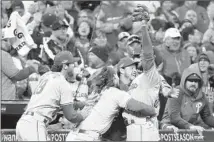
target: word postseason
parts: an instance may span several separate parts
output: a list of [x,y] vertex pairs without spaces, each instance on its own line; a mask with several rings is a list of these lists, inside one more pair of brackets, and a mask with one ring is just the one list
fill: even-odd
[[190,133],[161,133],[160,136],[161,140],[164,141],[204,141],[204,136],[198,134]]

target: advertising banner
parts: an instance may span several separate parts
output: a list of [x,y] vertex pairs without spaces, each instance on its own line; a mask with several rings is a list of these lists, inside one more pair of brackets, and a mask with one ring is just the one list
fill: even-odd
[[[201,136],[196,132],[185,130],[181,130],[177,133],[175,133],[168,131],[160,131],[159,130],[160,134],[161,141],[206,141],[213,141],[214,137],[214,131],[204,131],[202,136]],[[59,130],[57,131],[49,131],[49,135],[51,139],[51,141],[65,141],[66,137],[69,132],[69,130]],[[15,129],[11,129],[3,130],[5,129],[1,130],[1,141],[3,142],[12,141],[16,141],[16,138]]]

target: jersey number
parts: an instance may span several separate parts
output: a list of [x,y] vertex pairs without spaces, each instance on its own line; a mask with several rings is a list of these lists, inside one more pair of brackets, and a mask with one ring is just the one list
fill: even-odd
[[46,80],[42,80],[38,85],[35,90],[34,94],[40,94],[43,90],[45,86],[48,81],[48,79],[44,79]]

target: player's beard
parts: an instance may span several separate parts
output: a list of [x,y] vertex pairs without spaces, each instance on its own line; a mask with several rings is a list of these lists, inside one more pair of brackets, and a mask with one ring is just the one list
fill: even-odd
[[73,68],[71,69],[70,67],[67,71],[67,80],[72,81],[76,80],[75,79],[74,76],[74,72]]

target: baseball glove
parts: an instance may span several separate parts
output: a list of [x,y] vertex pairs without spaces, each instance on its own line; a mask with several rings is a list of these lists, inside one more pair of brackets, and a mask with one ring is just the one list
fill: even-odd
[[150,20],[149,9],[144,5],[138,4],[136,8],[134,10],[132,15],[133,21],[133,22],[145,20],[148,21]]

